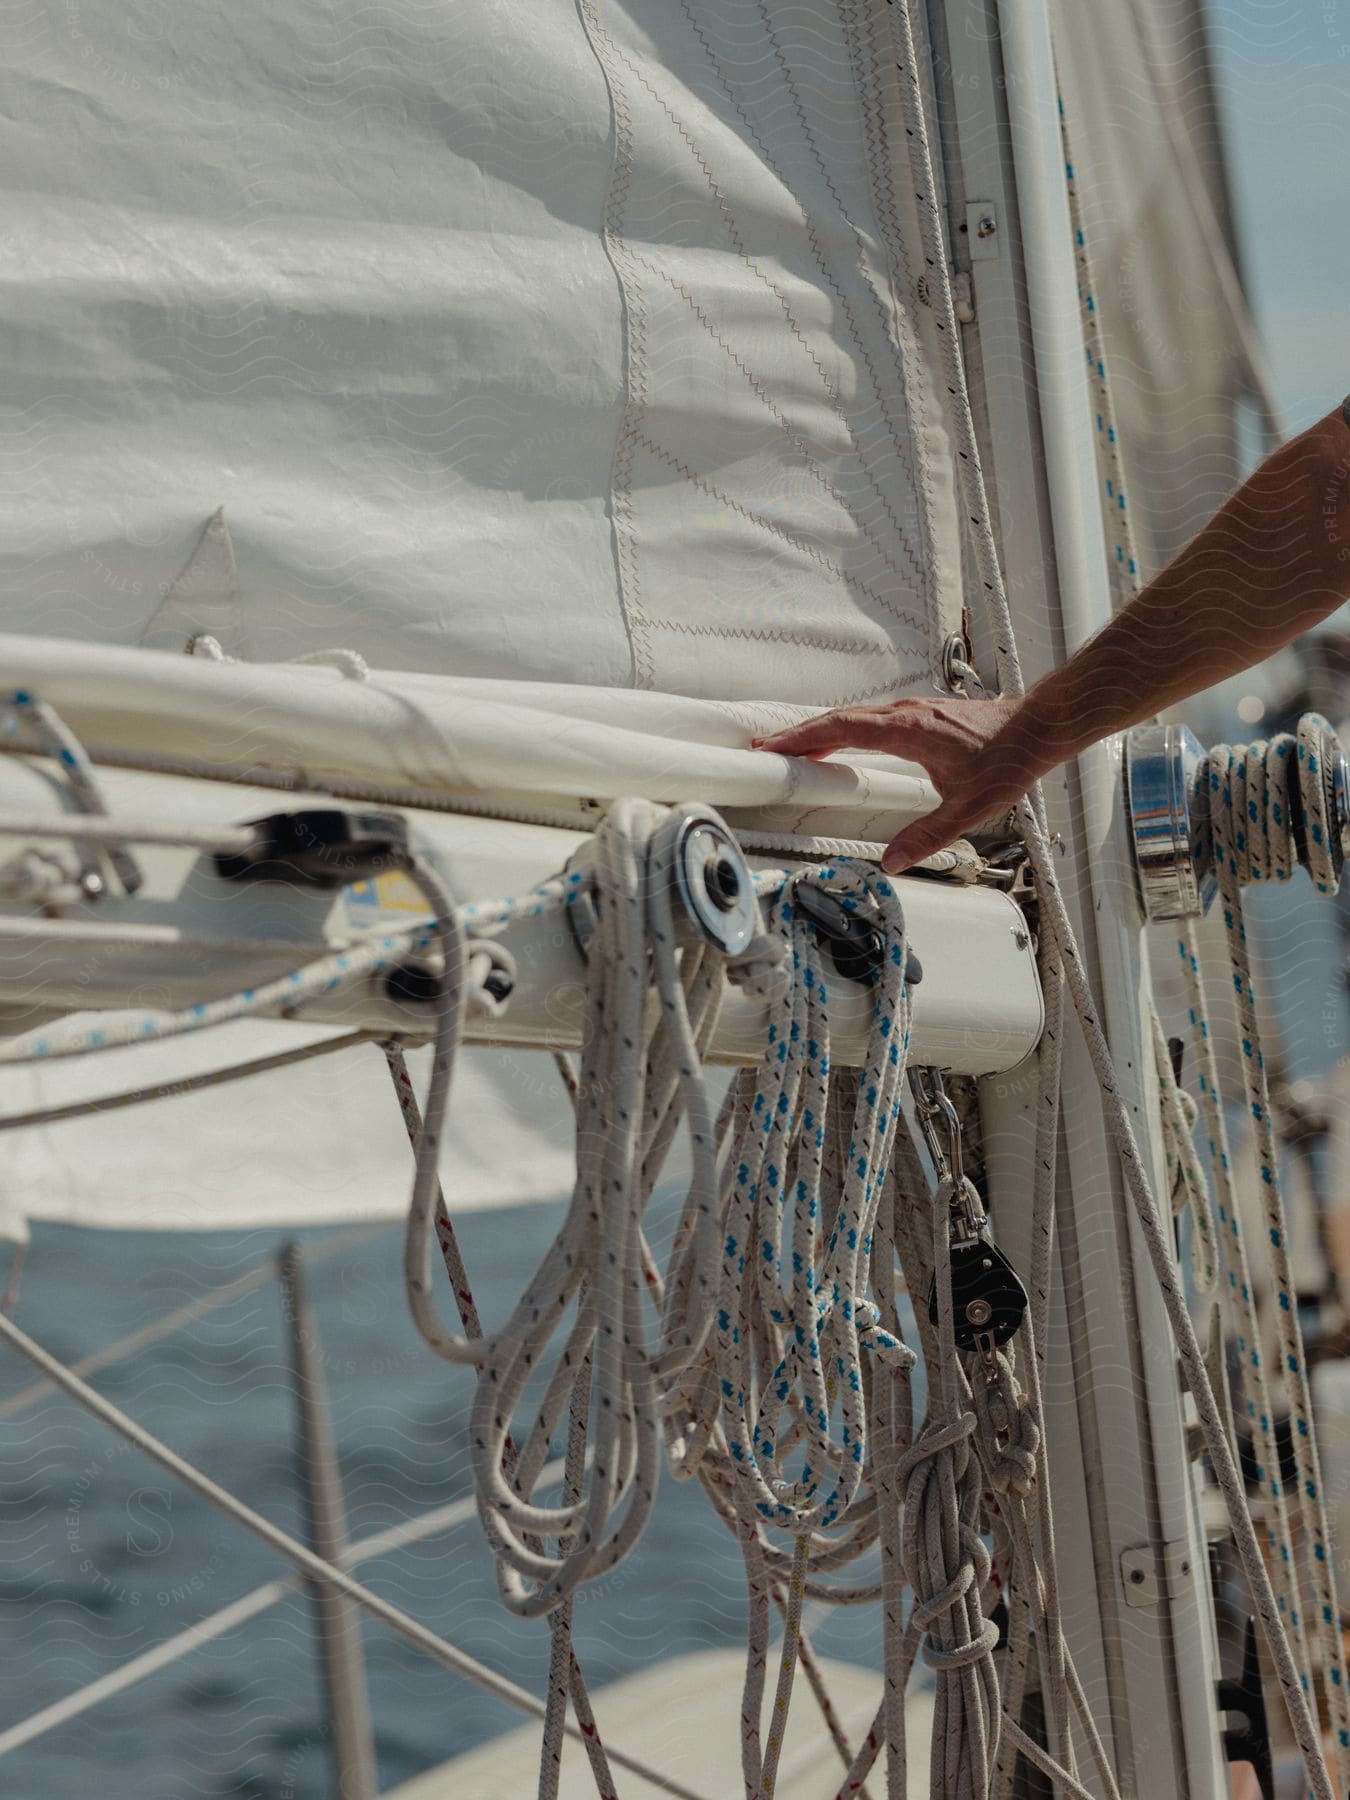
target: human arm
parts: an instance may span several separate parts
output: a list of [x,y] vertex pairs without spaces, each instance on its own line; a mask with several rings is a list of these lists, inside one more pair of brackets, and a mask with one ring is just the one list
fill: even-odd
[[882,861],[892,872],[904,868],[1014,803],[1036,779],[1081,750],[1273,654],[1350,597],[1350,400],[1273,453],[1225,503],[1191,543],[1095,637],[1022,697],[985,700],[914,699],[830,712],[755,742],[767,751],[818,758],[845,746],[888,752],[924,766],[942,795],[940,807],[896,836]]

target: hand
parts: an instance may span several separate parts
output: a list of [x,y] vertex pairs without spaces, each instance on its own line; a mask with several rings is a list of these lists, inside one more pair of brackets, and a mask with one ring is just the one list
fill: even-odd
[[957,837],[1014,804],[1055,759],[1045,760],[1017,729],[1023,705],[1021,699],[914,699],[879,706],[840,708],[751,743],[754,748],[817,760],[842,747],[889,753],[924,767],[943,797],[937,809],[899,833],[886,848],[881,865],[894,874],[944,847]]

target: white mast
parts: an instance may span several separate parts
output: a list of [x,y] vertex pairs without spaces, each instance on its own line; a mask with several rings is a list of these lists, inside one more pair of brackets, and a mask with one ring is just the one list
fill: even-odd
[[[1126,1792],[1216,1797],[1226,1792],[1213,1698],[1217,1657],[1172,1338],[1102,1119],[1099,1084],[1070,1019],[1064,1056],[1055,1281],[1045,1387],[1048,1452],[1068,1640]],[[952,217],[990,217],[996,229],[970,243],[972,285],[992,483],[1000,517],[1006,581],[1017,606],[1023,669],[1033,681],[1106,623],[1110,610],[1057,108],[1048,14],[1045,4],[994,5],[994,0],[948,0],[945,10],[952,132],[946,146]],[[1131,857],[1124,835],[1118,753],[1102,747],[1044,783],[1051,828],[1063,836],[1063,883],[1105,1017],[1122,1081],[1131,1085],[1135,1127],[1161,1164],[1143,1021],[1147,980]],[[993,1215],[1026,1266],[1036,1080],[1030,1074],[981,1084]],[[1143,1584],[1127,1582],[1126,1565],[1142,1547],[1150,1574]]]

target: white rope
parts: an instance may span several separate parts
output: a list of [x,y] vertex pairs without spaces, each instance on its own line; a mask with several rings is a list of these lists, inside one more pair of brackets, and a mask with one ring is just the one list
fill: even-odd
[[[563,1710],[570,1695],[601,1800],[615,1800],[615,1786],[596,1724],[586,1681],[571,1645],[570,1615],[560,1622],[561,1607],[551,1623],[554,1643],[544,1724],[540,1787],[541,1800],[550,1800],[560,1763]],[[483,1339],[481,1321],[458,1240],[437,1180],[434,1219],[436,1237],[467,1342]],[[423,1135],[423,1120],[401,1047],[391,1040],[383,1047],[406,1129],[415,1155]],[[574,1499],[582,1465],[574,1459],[585,1451],[584,1432],[579,1442],[570,1446],[565,1466],[564,1504]],[[503,1447],[503,1474],[513,1476],[518,1458],[515,1444],[508,1435]],[[570,1095],[577,1086],[569,1059],[559,1054],[555,1060]],[[537,1538],[527,1539],[530,1549],[540,1549]],[[542,1471],[537,1479],[542,1486],[546,1480]]]
[[[13,750],[25,738],[36,741],[43,752],[57,761],[65,776],[71,794],[82,813],[94,815],[104,814],[108,811],[89,754],[51,706],[26,690],[19,688],[0,700],[0,749]],[[135,857],[122,845],[110,846],[107,858],[125,892],[130,895],[140,888],[143,878]],[[91,881],[102,882],[92,864],[89,869]]]
[[[301,654],[287,660],[293,664],[328,666],[336,668],[348,678],[362,681],[370,679],[371,671],[366,659],[350,648],[334,647]],[[225,652],[218,639],[203,631],[190,637],[184,646],[184,653],[218,663],[239,665],[247,660]]]
[[[671,858],[684,813],[628,800],[613,807],[595,839],[596,930],[589,946],[588,1019],[578,1080],[578,1182],[562,1228],[509,1320],[488,1338],[462,1339],[442,1326],[431,1299],[428,1249],[439,1194],[434,1151],[435,1096],[429,1095],[421,1131],[406,1263],[409,1297],[417,1327],[440,1356],[479,1366],[479,1385],[471,1420],[471,1459],[504,1600],[526,1616],[551,1612],[583,1581],[613,1566],[631,1549],[654,1498],[659,1438],[656,1385],[688,1365],[710,1329],[717,1198],[712,1116],[701,1059],[714,1023],[724,960],[698,945],[677,956]],[[694,1170],[667,1278],[653,1294],[662,1311],[658,1342],[648,1348],[644,1310],[650,1282],[641,1215],[682,1116],[688,1118]],[[541,1507],[531,1496],[552,1435],[588,1357],[592,1359],[591,1454],[585,1495],[575,1503]],[[522,1437],[510,1482],[503,1473],[503,1454],[521,1392],[571,1307],[576,1313],[534,1423]],[[643,1015],[652,982],[660,999],[660,1019],[649,1040]],[[571,1539],[571,1547],[548,1555],[528,1539]]]
[[1321,1646],[1320,1665],[1335,1737],[1338,1775],[1350,1774],[1350,1701],[1307,1366],[1288,1251],[1288,1226],[1280,1188],[1278,1150],[1259,1031],[1241,890],[1247,882],[1288,879],[1296,860],[1293,812],[1297,806],[1310,874],[1320,893],[1334,893],[1338,886],[1323,773],[1325,759],[1339,746],[1324,719],[1309,713],[1300,722],[1297,737],[1287,734],[1240,749],[1222,745],[1211,750],[1207,765],[1211,831],[1238,1016],[1243,1082],[1255,1140],[1261,1201],[1274,1287],[1282,1385],[1287,1400],[1297,1476],[1296,1505],[1303,1530],[1306,1571],[1316,1602],[1309,1635]]
[[1218,1250],[1208,1183],[1192,1136],[1199,1114],[1199,1104],[1178,1085],[1164,1031],[1155,1007],[1150,1002],[1148,1010],[1155,1065],[1160,1093],[1167,1182],[1174,1214],[1180,1214],[1189,1204],[1193,1223],[1191,1258],[1197,1289],[1203,1293],[1213,1292],[1218,1280]]

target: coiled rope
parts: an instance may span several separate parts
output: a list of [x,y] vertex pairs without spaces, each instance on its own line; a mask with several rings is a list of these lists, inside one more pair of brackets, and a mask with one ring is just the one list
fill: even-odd
[[[1320,1647],[1320,1665],[1342,1770],[1350,1768],[1350,1700],[1306,1360],[1288,1251],[1288,1225],[1279,1182],[1278,1149],[1260,1036],[1241,888],[1257,881],[1288,881],[1302,853],[1317,891],[1334,895],[1339,885],[1325,768],[1340,746],[1325,719],[1310,713],[1301,719],[1297,730],[1241,748],[1221,745],[1211,750],[1202,775],[1208,790],[1210,830],[1238,1018],[1243,1082],[1257,1151],[1259,1189],[1276,1301],[1275,1316],[1297,1477],[1294,1504],[1303,1528],[1307,1577],[1316,1603],[1311,1634]],[[1244,1321],[1248,1366],[1259,1367],[1259,1340],[1248,1278]],[[1272,1443],[1267,1481],[1278,1481],[1279,1459]],[[1186,951],[1193,1009],[1199,975]],[[1297,1584],[1288,1602],[1298,1611]]]
[[[654,1499],[659,1457],[658,1385],[688,1367],[710,1333],[718,1225],[715,1123],[702,1060],[714,1026],[726,959],[701,941],[680,953],[674,908],[673,855],[684,814],[637,800],[615,804],[594,842],[595,931],[590,944],[587,1014],[577,1088],[578,1183],[559,1232],[506,1324],[486,1338],[460,1339],[440,1324],[431,1299],[428,1244],[438,1190],[436,1121],[444,1116],[445,1092],[429,1091],[420,1137],[406,1261],[409,1297],[417,1327],[439,1355],[480,1369],[470,1428],[472,1468],[505,1603],[528,1617],[553,1611],[580,1583],[614,1566],[634,1544]],[[579,1399],[579,1383],[592,1390],[589,1464],[582,1497],[551,1506],[537,1504],[532,1491],[564,1409]],[[666,1277],[658,1276],[641,1227],[646,1206],[681,1121],[686,1121],[694,1167]],[[527,1381],[563,1328],[566,1333],[535,1420],[522,1435],[510,1482],[502,1472],[504,1448]],[[649,1344],[646,1312],[649,1291],[660,1310],[656,1341]],[[530,1543],[545,1538],[569,1540],[569,1548],[548,1554]],[[660,1018],[649,1033],[645,1002],[654,985]],[[759,970],[765,946],[752,944],[747,967]]]

